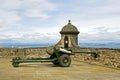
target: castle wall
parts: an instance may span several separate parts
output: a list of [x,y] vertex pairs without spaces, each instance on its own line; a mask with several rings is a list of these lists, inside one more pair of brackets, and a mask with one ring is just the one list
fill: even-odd
[[38,57],[42,55],[48,55],[46,51],[46,48],[0,48],[0,57],[17,57],[15,56],[24,57]]
[[92,51],[96,51],[97,49],[97,51],[100,56],[101,57],[95,58],[93,57],[89,54],[78,54],[76,53],[74,57],[73,55],[73,60],[81,62],[81,61],[84,62],[88,62],[86,63],[97,65],[104,66],[112,68],[120,69],[120,49],[108,49],[100,48],[102,49],[92,48],[81,48],[83,49],[79,49],[79,51],[84,51],[82,52],[86,51],[84,52],[89,51],[87,52]]
[[[82,54],[76,53],[75,55],[71,56],[72,58],[72,60],[80,62],[82,61],[85,62],[92,64],[96,64],[99,65],[113,68],[120,69],[120,49],[109,49],[99,48],[101,49],[93,48],[80,48],[76,51],[87,52],[92,51],[96,51],[97,49],[97,51],[100,56],[101,57],[94,59],[96,58],[94,58],[89,54]],[[48,55],[46,51],[48,49],[46,48],[0,48],[0,57],[17,57],[15,56],[24,57],[28,57],[26,58],[31,57],[48,57],[51,55]]]

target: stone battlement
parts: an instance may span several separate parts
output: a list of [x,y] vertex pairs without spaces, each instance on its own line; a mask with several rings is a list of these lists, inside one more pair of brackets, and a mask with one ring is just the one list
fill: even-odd
[[[114,68],[120,69],[120,49],[113,49],[97,48],[79,48],[78,51],[84,52],[97,51],[100,56],[101,57],[94,59],[96,58],[91,57],[91,55],[89,54],[82,54],[76,53],[73,57],[72,55],[72,59],[76,61],[80,61],[87,62],[87,63],[101,65]],[[27,58],[31,57],[35,57],[33,58],[40,57],[49,57],[49,56],[46,51],[47,49],[47,47],[43,48],[0,48],[0,57],[17,57],[15,56],[24,57],[29,57]]]

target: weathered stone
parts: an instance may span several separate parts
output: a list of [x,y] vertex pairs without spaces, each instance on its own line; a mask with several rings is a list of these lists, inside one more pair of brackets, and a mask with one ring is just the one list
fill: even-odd
[[73,25],[72,26],[70,19],[68,23],[68,24],[64,26],[60,32],[61,36],[61,40],[54,46],[60,47],[69,48],[70,46],[70,48],[74,47],[78,47],[78,36],[79,32],[77,28]]

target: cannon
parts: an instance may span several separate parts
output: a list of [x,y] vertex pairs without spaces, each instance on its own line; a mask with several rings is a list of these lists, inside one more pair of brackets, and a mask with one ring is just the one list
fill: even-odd
[[70,49],[60,48],[53,48],[52,55],[51,53],[50,57],[46,58],[26,58],[14,57],[11,62],[12,62],[13,67],[19,67],[20,62],[21,63],[25,63],[38,62],[51,62],[55,65],[58,65],[62,67],[69,67],[71,64],[71,57],[70,56],[75,54],[76,53],[83,53],[81,54],[85,53],[88,54],[92,54],[96,59],[98,56],[97,52],[74,52]]
[[37,62],[51,62],[56,65],[60,65],[62,67],[66,67],[70,66],[71,62],[70,54],[71,55],[73,55],[72,51],[70,50],[65,49],[61,48],[54,48],[53,51],[52,55],[50,57],[46,58],[26,58],[14,57],[11,62],[13,63],[11,64],[15,67],[18,67],[20,63],[24,63]]

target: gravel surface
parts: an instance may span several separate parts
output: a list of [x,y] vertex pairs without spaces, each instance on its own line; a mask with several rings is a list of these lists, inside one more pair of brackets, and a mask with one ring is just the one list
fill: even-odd
[[109,68],[104,67],[102,66],[92,65],[87,63],[72,61],[72,63],[70,67],[62,67],[56,66],[51,63],[21,63],[20,66],[21,67],[15,68],[11,65],[10,59],[11,60],[10,58],[0,58],[0,80],[120,80],[120,70]]

